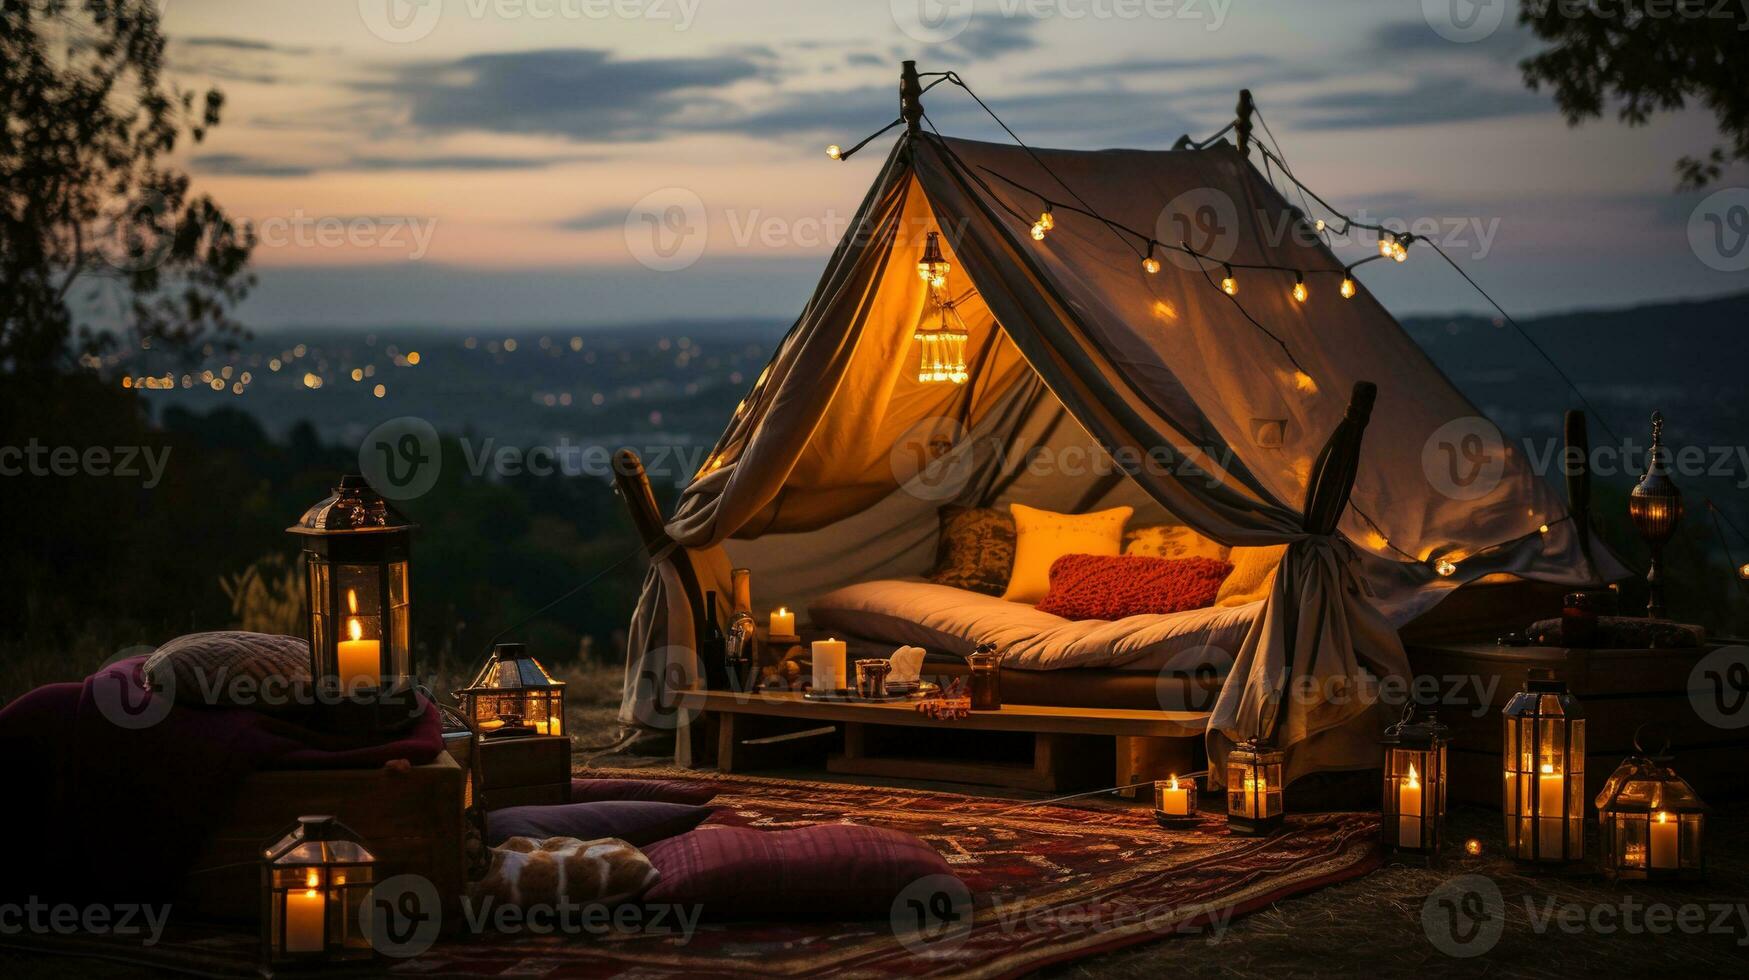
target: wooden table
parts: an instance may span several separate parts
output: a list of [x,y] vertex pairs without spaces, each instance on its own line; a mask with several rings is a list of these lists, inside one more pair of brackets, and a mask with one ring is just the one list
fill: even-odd
[[[881,703],[812,701],[795,692],[748,693],[697,691],[682,695],[683,716],[716,724],[716,768],[729,773],[757,766],[763,745],[747,743],[762,736],[830,726],[836,729],[838,751],[828,756],[825,768],[837,773],[970,783],[1049,791],[1084,785],[1110,785],[1113,779],[1124,783],[1193,770],[1209,716],[1203,712],[1006,705],[999,710],[974,712],[959,721],[937,721],[916,710],[916,701]],[[683,731],[677,741],[677,762],[690,766],[690,737]],[[991,733],[988,739],[969,738],[970,733]]]

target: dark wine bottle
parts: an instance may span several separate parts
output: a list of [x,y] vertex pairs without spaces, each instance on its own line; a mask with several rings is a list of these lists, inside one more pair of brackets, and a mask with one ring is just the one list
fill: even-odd
[[727,642],[719,622],[717,610],[717,592],[709,591],[706,596],[705,608],[706,624],[703,641],[703,648],[699,651],[706,687],[712,690],[723,690],[728,687]]

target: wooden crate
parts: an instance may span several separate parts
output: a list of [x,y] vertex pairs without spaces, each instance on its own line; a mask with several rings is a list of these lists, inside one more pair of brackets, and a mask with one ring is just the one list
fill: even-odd
[[570,802],[571,743],[568,736],[535,735],[515,738],[478,740],[475,751],[478,756],[476,792],[480,798],[482,806],[489,810],[512,806],[543,804],[562,804]]
[[357,833],[378,859],[378,881],[397,874],[421,874],[430,880],[447,903],[460,896],[465,883],[463,802],[465,773],[446,752],[431,763],[400,772],[389,768],[263,771],[250,775],[184,884],[183,901],[199,915],[222,919],[254,921],[259,918],[261,850],[303,815],[332,814]]
[[[1502,647],[1492,643],[1412,645],[1407,649],[1416,676],[1441,678],[1439,720],[1454,730],[1450,756],[1450,793],[1454,800],[1500,807],[1502,792],[1502,708],[1522,688],[1532,668],[1551,668],[1580,702],[1586,722],[1586,778],[1588,798],[1595,796],[1608,776],[1633,749],[1635,730],[1650,723],[1669,735],[1675,767],[1706,800],[1721,800],[1744,796],[1741,761],[1749,750],[1749,730],[1727,731],[1698,716],[1689,692],[1689,679],[1696,664],[1716,647],[1645,650]],[[1479,699],[1475,679],[1494,686],[1486,700]]]

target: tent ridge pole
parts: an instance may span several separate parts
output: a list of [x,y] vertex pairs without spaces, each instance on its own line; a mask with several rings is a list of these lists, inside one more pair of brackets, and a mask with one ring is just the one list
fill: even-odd
[[1253,129],[1253,117],[1255,110],[1255,104],[1251,91],[1247,89],[1240,89],[1236,112],[1235,135],[1242,155],[1248,158]]
[[901,115],[906,124],[908,133],[913,136],[918,134],[923,113],[923,107],[921,102],[922,88],[914,60],[903,60],[899,87]]

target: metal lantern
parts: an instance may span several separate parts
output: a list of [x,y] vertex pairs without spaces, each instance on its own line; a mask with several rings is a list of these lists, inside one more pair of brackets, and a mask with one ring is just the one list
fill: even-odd
[[332,816],[301,816],[296,825],[265,849],[262,867],[261,955],[264,966],[282,966],[304,961],[332,961],[370,958],[373,950],[363,911],[375,880],[375,858],[356,835]]
[[1648,592],[1647,616],[1659,620],[1665,616],[1661,562],[1663,546],[1670,540],[1683,513],[1683,504],[1680,490],[1669,477],[1664,460],[1665,452],[1661,444],[1663,420],[1661,413],[1654,412],[1652,416],[1652,439],[1646,472],[1629,494],[1629,514],[1636,528],[1649,547],[1651,555],[1647,576]]
[[1578,702],[1549,669],[1532,669],[1524,690],[1515,694],[1504,709],[1504,809],[1506,849],[1514,858],[1527,861],[1553,863],[1577,861],[1583,856],[1585,777],[1585,722]]
[[1627,757],[1607,781],[1595,800],[1599,813],[1604,871],[1621,879],[1665,879],[1698,877],[1704,870],[1704,843],[1706,806],[1690,785],[1668,766],[1666,757],[1645,754],[1636,735],[1636,755]]
[[464,715],[475,731],[485,738],[520,735],[564,735],[565,711],[564,699],[565,683],[553,679],[540,663],[527,653],[525,645],[520,643],[503,643],[496,645],[488,661],[469,686],[458,693]]
[[1229,829],[1234,833],[1244,835],[1264,835],[1279,827],[1283,821],[1283,800],[1282,791],[1283,753],[1269,745],[1263,739],[1253,738],[1241,743],[1228,754],[1225,766]]
[[352,699],[390,703],[402,697],[410,703],[413,690],[409,582],[411,532],[416,527],[391,507],[360,475],[344,475],[333,495],[311,507],[288,531],[303,539],[312,679],[321,691],[340,691]]
[[940,248],[939,233],[931,231],[927,235],[923,258],[918,263],[919,277],[933,289],[940,289],[945,287],[951,265],[946,261]]
[[919,350],[918,380],[922,383],[965,383],[970,377],[967,356],[969,331],[952,300],[942,299],[937,304],[938,323],[934,326],[920,325],[913,335]]
[[1450,731],[1431,714],[1423,721],[1412,722],[1413,706],[1405,714],[1404,720],[1387,731],[1384,750],[1381,834],[1385,852],[1433,860],[1438,857],[1442,842],[1446,807],[1447,751]]

